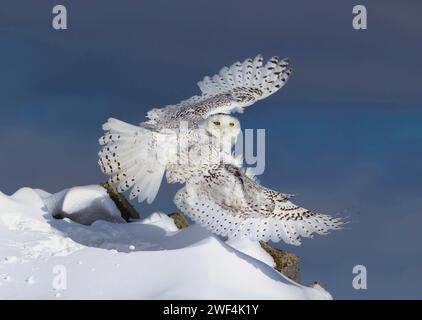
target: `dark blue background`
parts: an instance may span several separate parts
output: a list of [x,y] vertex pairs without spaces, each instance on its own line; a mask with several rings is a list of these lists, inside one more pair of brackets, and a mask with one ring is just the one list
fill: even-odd
[[[272,188],[297,194],[297,202],[312,209],[349,216],[351,221],[346,230],[306,242],[299,248],[277,244],[300,255],[304,284],[319,279],[336,298],[422,298],[421,196],[422,192],[422,110],[421,105],[422,1],[309,1],[299,0],[279,1],[208,1],[200,0],[182,1],[16,1],[2,0],[0,6],[0,190],[9,194],[24,186],[39,187],[52,193],[71,186],[96,183],[105,179],[97,166],[97,139],[101,134],[101,124],[110,116],[134,123],[143,122],[147,109],[177,102],[199,92],[194,84],[204,76],[216,73],[222,66],[257,54],[287,56],[291,58],[295,73],[282,91],[248,109],[239,117],[244,128],[266,128],[266,171],[259,180]],[[178,186],[165,185],[154,204],[137,206],[144,217],[154,210],[173,211],[172,197]],[[65,3],[68,10],[68,30],[56,31],[51,26],[52,6]],[[352,6],[365,3],[368,10],[368,30],[357,31],[352,28]],[[357,291],[352,288],[352,267],[363,263],[368,269],[368,289]]]

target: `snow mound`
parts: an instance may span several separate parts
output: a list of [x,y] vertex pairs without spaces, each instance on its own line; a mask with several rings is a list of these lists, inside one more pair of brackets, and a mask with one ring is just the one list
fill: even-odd
[[44,202],[47,210],[55,217],[68,218],[79,223],[89,225],[98,220],[104,220],[117,223],[124,223],[125,221],[121,216],[120,212],[113,201],[109,198],[107,191],[102,187],[98,185],[90,185],[92,186],[75,187],[64,190],[54,195],[44,198]]
[[[258,244],[245,241],[233,243],[225,243],[197,224],[178,231],[172,219],[162,213],[155,213],[143,220],[131,223],[123,223],[118,210],[103,188],[96,186],[85,186],[68,189],[52,195],[39,189],[22,188],[10,197],[0,192],[0,299],[331,299],[330,294],[320,287],[311,288],[302,286],[290,280],[272,268],[273,260]],[[65,218],[60,220],[54,219],[53,215]]]

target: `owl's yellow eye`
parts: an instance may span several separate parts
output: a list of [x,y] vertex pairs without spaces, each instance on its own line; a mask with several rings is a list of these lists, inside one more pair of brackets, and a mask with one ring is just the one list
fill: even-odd
[[221,124],[220,121],[214,121],[213,124],[217,126],[219,126]]
[[232,122],[230,123],[229,124],[230,127],[234,127],[236,125]]

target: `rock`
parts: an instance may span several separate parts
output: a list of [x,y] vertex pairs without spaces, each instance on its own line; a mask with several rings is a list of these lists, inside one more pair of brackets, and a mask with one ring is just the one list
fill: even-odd
[[321,282],[317,280],[318,281],[315,281],[309,286],[313,288],[317,286],[318,286],[322,287],[322,283]]
[[322,284],[319,280],[315,281],[308,287],[315,288],[323,288],[325,290]]
[[[276,249],[272,247],[267,243],[261,240],[260,242],[261,247],[270,254],[276,264],[275,269],[299,284],[300,278],[299,257],[292,253]],[[182,213],[177,212],[167,215],[173,219],[178,229],[182,229],[190,225]]]
[[122,218],[129,222],[129,221],[137,219],[141,219],[139,214],[133,207],[125,197],[115,189],[112,185],[107,182],[104,182],[99,185],[106,189],[107,192],[110,198],[112,199],[116,206],[119,210],[121,212]]
[[176,212],[168,215],[169,217],[173,219],[176,226],[179,229],[185,228],[189,226],[189,224],[188,222],[182,213]]
[[298,256],[292,253],[277,249],[273,248],[267,243],[263,241],[260,241],[261,247],[269,253],[272,257],[276,265],[275,269],[294,281],[298,283],[300,282],[300,270],[299,265],[300,261]]

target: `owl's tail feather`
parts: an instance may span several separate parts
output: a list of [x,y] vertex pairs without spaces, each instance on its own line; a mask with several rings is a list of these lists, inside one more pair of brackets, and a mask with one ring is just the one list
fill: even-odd
[[254,59],[248,58],[243,63],[237,62],[228,67],[223,67],[218,74],[211,77],[207,76],[201,81],[197,83],[203,94],[213,95],[228,92],[232,92],[237,90],[241,91],[247,89],[249,93],[255,93],[256,99],[263,99],[274,93],[284,86],[293,71],[289,66],[289,59],[285,58],[281,60],[275,56],[270,58],[264,65],[263,55],[259,54]]
[[166,148],[167,139],[165,134],[151,131],[141,127],[132,125],[114,118],[110,118],[103,126],[105,133],[99,140],[99,144],[103,146],[99,153],[99,162],[102,172],[110,176],[109,182],[115,186],[119,192],[124,192],[130,189],[130,199],[138,198],[139,203],[145,200],[149,203],[153,202],[158,192],[166,167],[168,155]]

